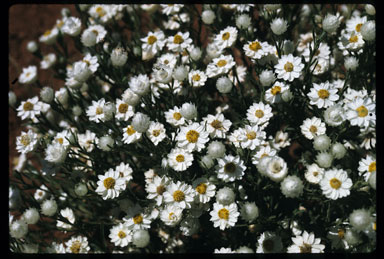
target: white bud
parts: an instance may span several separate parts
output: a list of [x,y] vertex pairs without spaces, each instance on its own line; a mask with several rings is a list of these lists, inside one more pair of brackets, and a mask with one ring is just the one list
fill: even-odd
[[375,15],[376,13],[375,7],[374,6],[370,4],[366,4],[365,7],[365,11],[366,11],[368,15]]
[[114,67],[119,67],[124,66],[127,61],[128,57],[128,55],[126,51],[122,48],[120,47],[118,47],[114,49],[113,50],[110,57],[111,58],[111,62]]
[[142,133],[146,132],[149,126],[150,122],[150,118],[145,114],[139,112],[135,114],[132,120],[132,128],[138,132]]
[[268,86],[272,85],[272,84],[276,79],[274,72],[271,70],[263,70],[259,76],[260,83],[264,86]]
[[150,238],[150,236],[147,230],[140,229],[135,231],[134,232],[132,237],[132,241],[134,245],[141,248],[145,247],[149,244]]
[[186,67],[182,65],[177,67],[176,67],[173,72],[173,78],[179,81],[183,81],[188,75],[188,71],[187,67]]
[[329,153],[325,152],[320,152],[316,157],[316,162],[320,167],[325,168],[329,168],[332,164],[333,160],[333,156]]
[[167,66],[160,66],[159,68],[154,70],[155,74],[155,80],[161,83],[169,83],[172,79],[173,70],[171,67]]
[[331,143],[331,139],[326,135],[324,134],[315,137],[313,143],[314,149],[320,151],[324,151],[328,149]]
[[344,234],[344,238],[347,243],[352,246],[357,244],[360,243],[361,239],[359,233],[356,231],[352,229],[347,229]]
[[241,215],[242,218],[246,221],[250,222],[256,219],[259,215],[259,210],[255,203],[256,202],[245,202],[241,207],[240,211]]
[[27,50],[32,53],[36,52],[38,49],[38,45],[36,41],[29,41],[27,45]]
[[136,106],[140,101],[140,99],[141,97],[133,92],[132,90],[128,88],[128,89],[125,90],[122,96],[124,102],[132,106]]
[[359,231],[363,231],[368,228],[371,223],[372,223],[372,219],[369,211],[365,209],[356,209],[358,210],[354,210],[349,216],[349,221],[352,226],[353,226],[355,230]]
[[43,215],[48,216],[52,216],[56,213],[57,209],[57,204],[55,200],[51,199],[49,200],[45,200],[41,205],[41,211]]
[[376,34],[375,22],[374,20],[370,20],[370,21],[365,22],[361,28],[361,34],[364,40],[368,41],[372,41],[375,40]]
[[271,23],[270,25],[272,30],[274,34],[279,35],[284,34],[282,33],[286,32],[288,26],[287,21],[281,18],[275,18]]
[[24,220],[20,219],[21,220],[16,220],[11,223],[10,228],[10,235],[14,238],[15,238],[19,239],[24,237],[28,232],[28,225]]
[[235,194],[233,190],[231,188],[227,187],[224,187],[217,191],[215,198],[216,196],[216,201],[224,205],[228,205],[234,202],[235,200]]
[[225,155],[226,150],[225,146],[222,142],[218,141],[214,141],[210,143],[207,148],[207,154],[213,158],[217,158],[222,157]]
[[84,46],[89,47],[94,47],[92,46],[96,45],[96,41],[97,37],[96,33],[91,30],[84,30],[81,36],[81,42],[82,42]]
[[191,103],[184,103],[181,108],[180,110],[180,114],[186,119],[189,120],[191,120],[197,117],[197,110],[195,105]]
[[219,78],[218,78],[216,82],[216,86],[217,90],[221,93],[229,93],[232,89],[233,85],[231,80],[226,76],[224,76]]
[[331,152],[334,157],[334,158],[339,159],[343,158],[345,155],[347,151],[343,144],[339,143],[336,143],[331,146]]
[[212,24],[214,20],[216,17],[215,13],[211,10],[204,10],[202,13],[202,17],[201,17],[203,22],[206,24]]
[[324,112],[324,119],[327,124],[331,126],[338,126],[342,124],[344,120],[345,114],[343,107],[340,105],[335,105],[328,107]]
[[17,101],[17,97],[15,93],[13,91],[9,91],[8,94],[8,102],[11,107],[15,107]]
[[45,86],[47,87],[43,87],[40,92],[40,96],[42,101],[46,103],[51,103],[53,101],[54,97],[54,91],[51,87]]
[[72,109],[72,112],[74,116],[79,116],[81,115],[83,110],[82,109],[79,105],[75,105]]
[[115,104],[111,102],[108,102],[104,104],[103,108],[103,112],[105,117],[104,118],[105,121],[107,121],[113,118],[113,117],[116,112],[116,106]]
[[77,61],[73,66],[73,75],[74,79],[80,82],[84,82],[92,75],[92,71],[89,69],[88,64],[82,61]]
[[40,218],[40,216],[38,210],[35,208],[29,208],[23,213],[22,217],[28,225],[29,224],[33,224],[37,223]]
[[85,185],[87,184],[82,183],[78,183],[77,185],[76,183],[74,190],[75,194],[81,197],[87,194],[88,190],[87,186]]
[[285,177],[281,184],[280,188],[285,197],[292,198],[296,198],[300,196],[303,192],[303,190],[304,186],[302,181],[299,177],[292,175],[294,176],[289,176]]
[[356,57],[350,56],[345,58],[344,65],[346,69],[347,70],[351,71],[355,71],[358,66],[359,65],[358,60]]
[[247,14],[243,14],[239,15],[236,19],[236,26],[240,29],[247,29],[251,24],[251,17]]
[[196,61],[200,59],[202,54],[202,52],[200,48],[198,47],[194,47],[190,52],[190,56],[192,60]]
[[107,135],[108,136],[103,136],[99,138],[99,142],[98,144],[99,148],[103,150],[104,151],[109,151],[113,148],[114,144],[114,139],[112,137]]
[[202,157],[200,163],[202,166],[207,168],[208,169],[212,168],[213,164],[214,166],[214,161],[211,156],[207,155],[206,155]]
[[250,248],[246,246],[243,246],[239,247],[236,251],[236,253],[254,253],[254,251]]
[[327,14],[325,18],[324,18],[322,22],[322,26],[323,30],[327,32],[328,33],[332,33],[336,31],[340,24],[339,19],[337,16],[329,14]]
[[281,97],[284,102],[288,102],[293,98],[293,94],[292,93],[289,88],[288,90],[287,88],[287,90],[282,92],[281,95]]

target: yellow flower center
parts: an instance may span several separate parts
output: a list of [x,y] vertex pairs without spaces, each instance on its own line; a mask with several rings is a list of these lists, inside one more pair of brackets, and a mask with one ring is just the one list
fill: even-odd
[[117,235],[118,235],[119,239],[120,237],[121,239],[126,237],[126,233],[123,231],[119,231]]
[[111,177],[107,177],[109,178],[104,179],[103,183],[105,188],[107,189],[111,189],[114,188],[115,184],[115,179]]
[[360,32],[361,28],[363,24],[361,23],[359,24],[357,24],[355,28],[357,32]]
[[177,34],[177,35],[174,36],[174,38],[173,43],[176,44],[180,44],[184,42],[183,38],[181,37],[183,36],[181,36]]
[[70,248],[71,252],[77,254],[80,252],[81,244],[80,242],[76,240],[76,241],[73,242]]
[[340,180],[339,180],[336,178],[332,178],[330,181],[330,185],[332,188],[337,190],[338,189],[341,187],[341,183]]
[[316,170],[314,173],[313,171],[313,176],[315,176],[315,177],[319,174]]
[[99,115],[103,113],[103,108],[101,107],[97,107],[96,110],[96,115]]
[[312,133],[316,133],[317,131],[317,127],[313,125],[311,125],[309,129],[310,132]]
[[309,244],[303,243],[302,247],[301,245],[300,248],[300,253],[311,253],[312,249],[311,250],[312,246]]
[[199,74],[196,74],[192,76],[192,80],[195,81],[199,81],[201,78]]
[[96,31],[95,29],[91,31],[97,36],[99,35],[97,34],[99,34],[97,30]]
[[207,185],[205,183],[201,183],[196,187],[196,191],[200,194],[204,194],[206,193]]
[[373,162],[369,165],[368,170],[370,172],[376,171],[376,161]]
[[227,209],[223,208],[219,210],[218,213],[219,218],[226,220],[228,220],[229,216],[229,211]]
[[358,40],[358,36],[356,35],[352,36],[351,36],[349,40],[350,43],[356,43]]
[[259,49],[262,49],[261,45],[258,41],[254,41],[256,42],[251,42],[253,43],[249,44],[249,48],[253,51],[257,52]]
[[180,120],[182,116],[181,115],[179,112],[175,112],[173,115],[173,118],[178,121],[179,120]]
[[225,32],[224,34],[223,32],[222,39],[223,40],[228,40],[230,36],[230,33],[229,32]]
[[185,195],[182,191],[178,190],[176,190],[173,194],[174,201],[175,201],[179,202],[184,200],[185,199]]
[[275,96],[281,92],[281,87],[279,86],[274,86],[273,88],[272,86],[271,93],[271,94]]
[[159,185],[156,189],[157,194],[162,195],[166,189],[165,188],[163,185]]
[[255,116],[258,118],[262,118],[264,116],[264,112],[261,110],[256,110],[255,112]]
[[127,128],[126,133],[130,136],[134,134],[135,133],[137,132],[132,128],[134,127],[130,126],[128,127]]
[[152,45],[153,44],[157,41],[157,38],[155,36],[151,35],[150,35],[147,40],[148,44]]
[[226,65],[227,63],[227,61],[225,60],[220,60],[217,62],[217,66],[222,67]]
[[141,224],[143,222],[143,218],[141,214],[139,214],[133,217],[133,222],[136,224]]
[[59,28],[60,28],[64,25],[64,21],[62,20],[60,20],[57,24],[56,26]]
[[185,161],[185,159],[183,155],[180,154],[176,156],[176,161],[180,163]]
[[291,62],[287,62],[284,66],[284,70],[287,72],[292,72],[294,67],[292,63]]
[[57,138],[57,140],[56,138],[57,142],[60,142],[58,143],[63,144],[63,138]]
[[176,217],[174,213],[172,212],[170,213],[169,214],[169,218],[168,216],[169,220],[175,220]]
[[126,113],[128,110],[128,106],[129,108],[128,104],[122,103],[121,103],[118,108],[119,113]]
[[153,136],[158,137],[160,134],[160,130],[153,130],[152,133]]
[[103,17],[106,13],[103,8],[99,6],[100,7],[97,7],[95,11],[96,11],[97,14],[101,17]]
[[272,166],[272,172],[276,174],[280,172],[282,168],[280,164],[281,163],[275,162]]
[[236,165],[234,163],[230,162],[230,163],[225,164],[224,168],[224,172],[227,173],[234,173],[236,170]]
[[344,237],[345,231],[342,229],[338,229],[338,237],[341,239],[345,238]]
[[364,106],[363,105],[359,107],[355,110],[358,112],[358,116],[361,117],[366,117],[368,114],[368,109]]
[[51,30],[48,30],[44,32],[43,36],[47,37],[48,36],[51,34]]
[[213,120],[215,121],[212,121],[210,125],[214,128],[217,129],[221,129],[223,127],[222,122],[218,120]]
[[376,223],[375,221],[372,225],[372,228],[375,232],[376,230]]
[[25,134],[26,135],[22,135],[20,139],[20,141],[24,146],[28,146],[30,144],[30,140],[31,141],[29,136]]
[[188,131],[186,135],[186,139],[191,143],[196,143],[199,137],[199,133],[198,132],[194,130],[189,130],[191,131]]
[[23,107],[24,111],[29,111],[33,110],[34,106],[33,104],[27,101],[27,102],[24,103]]
[[330,94],[329,93],[327,90],[323,89],[322,89],[318,91],[318,94],[319,98],[324,99],[328,98]]
[[252,140],[256,138],[256,132],[252,131],[250,133],[249,131],[246,135],[249,140]]

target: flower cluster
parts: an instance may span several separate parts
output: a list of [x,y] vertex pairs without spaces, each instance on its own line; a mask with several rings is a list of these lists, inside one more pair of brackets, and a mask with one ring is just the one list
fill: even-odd
[[[162,4],[120,5],[80,4],[75,6],[77,14],[64,10],[60,19],[27,47],[30,52],[41,60],[40,66],[32,65],[24,68],[18,79],[18,84],[37,88],[40,94],[19,102],[13,92],[9,91],[9,103],[26,127],[16,139],[16,149],[20,154],[19,163],[13,168],[9,192],[10,217],[9,224],[11,250],[15,252],[38,253],[127,253],[136,252],[159,253],[187,252],[232,253],[281,253],[370,252],[376,249],[376,172],[375,55],[375,8],[371,5],[342,5],[222,4],[218,5]],[[39,69],[50,71],[63,83],[59,86],[43,86],[39,79]],[[69,41],[78,52],[78,56],[68,56]],[[41,45],[52,48],[52,53],[41,53]],[[45,231],[54,237],[47,241],[42,235]]]

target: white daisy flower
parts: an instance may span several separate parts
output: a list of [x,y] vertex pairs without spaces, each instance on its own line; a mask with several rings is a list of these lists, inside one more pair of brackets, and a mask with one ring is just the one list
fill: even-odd
[[369,154],[364,158],[363,158],[359,161],[359,165],[358,169],[360,177],[362,175],[364,179],[364,180],[368,182],[368,180],[372,172],[376,172],[376,160],[375,156]]
[[158,30],[160,31],[151,32],[153,31],[148,32],[147,36],[141,39],[142,43],[141,47],[143,52],[146,52],[153,56],[155,55],[162,50],[165,45],[166,41],[165,40],[165,36],[163,32],[163,31]]
[[134,107],[128,104],[121,99],[117,98],[116,101],[116,113],[115,115],[116,119],[124,121],[128,121],[134,114]]
[[112,243],[116,246],[122,247],[126,247],[131,241],[132,243],[132,230],[129,230],[126,224],[120,223],[111,228],[110,231],[109,237]]
[[198,178],[192,182],[192,185],[194,189],[196,192],[195,201],[197,201],[201,203],[208,203],[211,199],[211,198],[215,196],[216,192],[216,186],[208,181],[206,178]]
[[86,112],[87,116],[88,116],[90,121],[94,121],[94,122],[98,123],[105,120],[104,106],[105,104],[106,103],[104,98],[102,98],[97,101],[93,101],[92,99],[92,103],[88,108]]
[[114,171],[118,173],[119,177],[125,180],[126,184],[133,178],[132,173],[133,175],[133,171],[132,169],[128,163],[121,162],[121,163],[114,168]]
[[331,227],[327,235],[327,237],[330,241],[331,239],[331,247],[337,249],[347,249],[349,248],[349,244],[348,243],[345,239],[345,234],[346,230],[344,227],[340,226],[336,227],[336,226],[332,227]]
[[244,136],[246,135],[245,130],[243,128],[239,128],[235,130],[228,136],[228,139],[232,145],[233,144],[236,148],[240,148],[240,146],[243,140],[244,140]]
[[178,224],[181,221],[182,217],[183,208],[180,207],[172,204],[168,204],[161,210],[160,215],[160,219],[165,225],[170,226],[174,226]]
[[188,31],[183,33],[181,32],[176,33],[174,36],[169,36],[167,39],[167,46],[170,51],[177,52],[181,52],[185,49],[189,49],[190,48],[192,43],[192,39],[188,36],[190,36]]
[[246,171],[246,166],[245,166],[243,161],[242,160],[241,161],[240,156],[238,156],[227,155],[222,158],[218,158],[217,161],[218,161],[218,165],[216,166],[217,178],[222,180],[225,182],[233,182],[233,181],[242,179],[245,169]]
[[128,83],[129,84],[129,88],[136,94],[140,96],[142,96],[150,92],[151,85],[150,84],[149,78],[147,75],[143,74],[139,74],[131,77]]
[[71,208],[67,207],[67,208],[60,210],[60,215],[69,221],[71,224],[58,220],[56,226],[59,228],[68,229],[66,230],[72,229],[72,224],[74,224],[75,220],[75,216],[73,211]]
[[[331,54],[330,48],[327,43],[321,42],[320,43],[318,47],[318,48],[314,54],[313,53],[312,61],[316,59],[319,60],[319,59],[323,59],[329,61]],[[302,54],[303,58],[304,57],[306,62],[309,62],[310,54],[309,43],[313,51],[314,49],[314,44],[313,40],[310,44],[309,42],[307,46],[304,50]]]
[[247,110],[247,118],[250,123],[257,125],[263,125],[263,124],[267,125],[269,120],[273,115],[271,106],[262,102],[258,102],[260,103],[253,103]]
[[66,242],[65,243],[66,251],[67,253],[80,254],[88,253],[90,249],[89,244],[88,246],[88,241],[87,237],[81,236],[72,236],[71,239]]
[[155,199],[156,201],[156,205],[159,206],[163,203],[163,198],[164,200],[163,194],[166,190],[167,187],[170,182],[170,180],[168,177],[164,176],[161,177],[156,175],[151,182],[147,182],[145,188],[146,192],[148,193],[147,196],[148,199]]
[[353,184],[351,179],[349,178],[348,177],[348,173],[345,171],[341,169],[331,169],[327,171],[326,171],[324,175],[322,180],[320,182],[320,186],[325,196],[330,199],[335,200],[339,198],[345,197],[349,195],[350,194],[350,190]]
[[226,132],[228,132],[232,124],[231,120],[226,120],[223,114],[219,113],[215,115],[208,114],[204,119],[203,117],[203,122],[206,126],[206,130],[209,134],[211,138],[216,138],[214,137],[221,138],[225,138],[226,136]]
[[133,208],[130,208],[129,213],[128,215],[123,218],[123,220],[128,228],[128,229],[133,231],[141,229],[149,229],[150,227],[151,222],[152,222],[150,214],[147,214],[143,212],[141,207],[140,206],[136,204]]
[[235,42],[237,38],[237,35],[238,31],[235,27],[229,26],[224,29],[220,31],[220,33],[216,35],[213,42],[217,46],[221,49],[223,49],[231,47]]
[[205,149],[205,145],[209,140],[209,133],[204,130],[204,126],[198,123],[194,123],[192,124],[187,126],[181,127],[180,131],[176,137],[178,147],[188,149],[190,152],[195,151],[201,151],[204,147]]
[[240,81],[240,83],[244,82],[245,79],[248,72],[246,67],[242,65],[237,65],[235,71],[236,69],[236,77],[235,75],[233,71],[234,70],[230,70],[228,74],[228,77],[233,84],[233,85],[237,85]]
[[368,96],[368,93],[366,89],[364,89],[364,88],[358,91],[354,89],[348,87],[344,93],[344,97],[342,101],[343,101],[345,107],[347,107],[347,104],[352,102],[359,98],[363,99]]
[[91,152],[94,149],[95,145],[98,145],[99,140],[94,132],[89,131],[91,130],[86,130],[85,133],[81,134],[78,134],[77,137],[80,147],[84,148],[87,152]]
[[140,133],[134,130],[132,126],[133,125],[128,125],[127,127],[123,128],[123,137],[122,141],[126,144],[130,144],[136,142],[141,139],[142,133]]
[[99,24],[93,24],[95,25],[91,25],[86,29],[85,29],[83,33],[86,31],[90,31],[94,33],[96,36],[96,43],[99,43],[103,41],[107,33],[107,31],[104,26],[103,26]]
[[290,253],[323,253],[324,251],[325,245],[321,244],[320,245],[321,239],[322,238],[315,238],[315,237],[314,233],[309,233],[305,230],[302,234],[295,237],[292,237],[293,244],[287,248],[287,252]]
[[173,170],[178,171],[184,171],[191,166],[194,159],[192,153],[188,152],[186,149],[180,148],[175,148],[170,151],[170,152],[167,157],[168,157],[168,164]]
[[51,29],[46,30],[39,38],[39,41],[46,44],[51,45],[56,42],[56,40],[59,34],[59,30],[56,26]]
[[182,4],[160,4],[161,8],[162,8],[161,11],[162,13],[167,15],[168,16],[172,14],[175,14],[180,12],[180,10],[185,6]]
[[43,69],[47,69],[51,68],[56,62],[57,60],[56,54],[54,53],[50,53],[48,54],[43,56],[42,60],[40,62],[40,68]]
[[288,169],[287,164],[284,159],[278,156],[273,156],[268,162],[266,166],[265,175],[275,182],[279,182],[283,180],[286,176],[288,173]]
[[304,120],[302,125],[300,126],[302,134],[308,139],[312,140],[315,136],[317,136],[325,134],[326,130],[326,128],[325,123],[320,120],[322,119],[315,117],[311,117],[313,118],[308,118]]
[[166,121],[173,126],[177,127],[185,124],[186,121],[182,115],[181,116],[180,109],[176,106],[174,106],[173,109],[169,109],[168,111],[164,112]]
[[223,54],[218,57],[213,59],[211,63],[209,63],[206,69],[206,73],[209,79],[210,78],[215,77],[219,75],[228,73],[231,68],[236,64],[233,57],[230,55],[223,55]]
[[339,99],[339,95],[337,94],[338,90],[333,88],[333,87],[334,86],[327,81],[319,84],[313,83],[313,87],[311,88],[309,93],[307,94],[310,99],[310,103],[311,105],[315,105],[319,108],[326,108],[333,105]]
[[161,66],[159,65],[167,66],[173,69],[176,66],[177,62],[177,55],[176,55],[173,53],[171,53],[167,52],[158,57],[154,65],[154,67]]
[[277,130],[275,137],[272,139],[270,139],[274,141],[270,141],[270,143],[271,147],[277,150],[279,150],[290,145],[290,140],[289,136],[287,132],[284,132],[280,130],[278,132]]
[[303,51],[309,47],[309,43],[313,42],[313,36],[312,32],[307,32],[309,33],[301,34],[299,35],[300,39],[299,40],[299,44],[297,46],[297,50],[299,53],[303,53]]
[[66,16],[63,20],[63,24],[61,28],[61,31],[66,34],[70,36],[74,37],[80,34],[81,30],[81,21],[79,18],[71,16],[67,17]]
[[367,16],[362,16],[364,17],[353,15],[355,16],[351,16],[351,18],[346,21],[346,31],[351,32],[360,33],[361,29],[361,28],[363,25],[367,20]]
[[267,51],[269,48],[269,44],[266,42],[261,42],[257,40],[253,41],[248,41],[247,44],[244,45],[243,48],[245,55],[252,59],[258,60],[265,56],[269,55],[269,51]]
[[110,169],[103,175],[98,175],[98,177],[99,181],[97,182],[98,186],[95,191],[96,192],[103,197],[104,200],[109,199],[113,199],[119,196],[121,192],[125,190],[126,188],[125,178],[120,178],[119,172],[116,171],[112,169]]
[[62,145],[59,143],[52,143],[48,145],[45,151],[45,160],[52,163],[59,164],[64,162],[67,156],[68,152],[67,148]]
[[356,125],[360,127],[365,127],[372,126],[376,125],[375,102],[374,104],[370,97],[365,97],[364,99],[360,98],[355,99],[355,101],[348,103],[347,106],[346,118],[350,121],[351,125]]
[[26,100],[27,101],[22,101],[20,105],[17,109],[17,116],[21,117],[22,120],[28,119],[35,120],[37,115],[40,115],[44,108],[44,103],[40,102],[37,96],[34,97]]
[[167,137],[165,133],[166,131],[164,125],[158,122],[153,122],[153,120],[150,124],[148,129],[146,133],[147,137],[151,140],[154,145],[156,146]]
[[319,184],[319,182],[323,179],[324,173],[325,172],[323,168],[319,167],[316,163],[314,163],[310,165],[307,165],[305,174],[304,175],[307,181],[313,184]]
[[183,209],[187,208],[187,209],[191,208],[191,204],[194,200],[195,193],[193,189],[190,185],[177,181],[176,183],[172,182],[168,185],[167,189],[163,194],[164,198],[164,202],[169,204],[170,203]]
[[194,87],[199,87],[204,86],[206,81],[207,81],[207,76],[203,71],[197,70],[191,70],[188,75],[188,80],[190,85]]
[[271,88],[267,89],[265,92],[265,100],[269,103],[279,103],[282,99],[282,94],[287,90],[289,90],[289,86],[280,81],[276,81]]
[[269,145],[264,146],[263,144],[256,149],[256,153],[252,156],[252,163],[255,165],[257,165],[262,158],[266,156],[270,156],[272,157],[276,155],[277,151]]
[[280,79],[291,82],[296,78],[299,78],[304,67],[304,65],[301,61],[301,57],[295,57],[291,54],[287,55],[283,55],[280,60],[279,58],[278,64],[275,65],[275,73],[277,74],[277,78]]
[[52,143],[58,143],[62,145],[64,146],[62,147],[68,148],[70,145],[70,141],[74,141],[72,133],[70,130],[64,130],[62,131],[57,133],[52,141]]
[[180,24],[182,23],[186,23],[190,21],[190,18],[188,14],[186,13],[183,13],[179,14],[174,14],[173,16],[169,17],[167,21],[163,21],[163,25],[165,29],[172,30],[176,30],[180,28]]
[[109,22],[112,18],[114,15],[114,11],[113,5],[100,4],[96,4],[94,5],[93,5],[89,8],[88,13],[91,17],[98,21],[99,21],[103,24],[105,24]]
[[17,137],[16,138],[16,148],[19,153],[26,154],[32,151],[36,148],[39,139],[37,134],[32,131],[33,130],[28,130],[28,132],[21,132],[21,135]]
[[281,237],[272,232],[268,231],[264,231],[260,236],[257,241],[257,246],[256,253],[281,253],[283,249],[283,245],[282,242]]
[[257,125],[249,126],[251,125],[245,125],[244,130],[244,135],[240,144],[242,148],[246,148],[252,150],[256,149],[258,146],[263,144],[265,140],[266,136],[266,132],[261,130],[261,129],[262,128]]
[[240,214],[237,207],[236,203],[232,203],[228,205],[224,205],[217,202],[213,203],[213,208],[210,213],[211,217],[211,221],[213,222],[214,226],[215,227],[219,227],[221,231],[222,230],[235,226],[236,223]]
[[[345,51],[345,50],[354,51],[358,51],[364,46],[365,42],[361,34],[354,31],[349,32],[344,29],[343,29],[340,34],[339,41],[337,44],[340,50]],[[348,54],[348,52],[345,53]]]
[[328,71],[330,64],[331,64],[330,61],[327,60],[322,58],[318,58],[315,63],[310,66],[310,71],[313,71],[313,75],[320,75],[327,71]]

